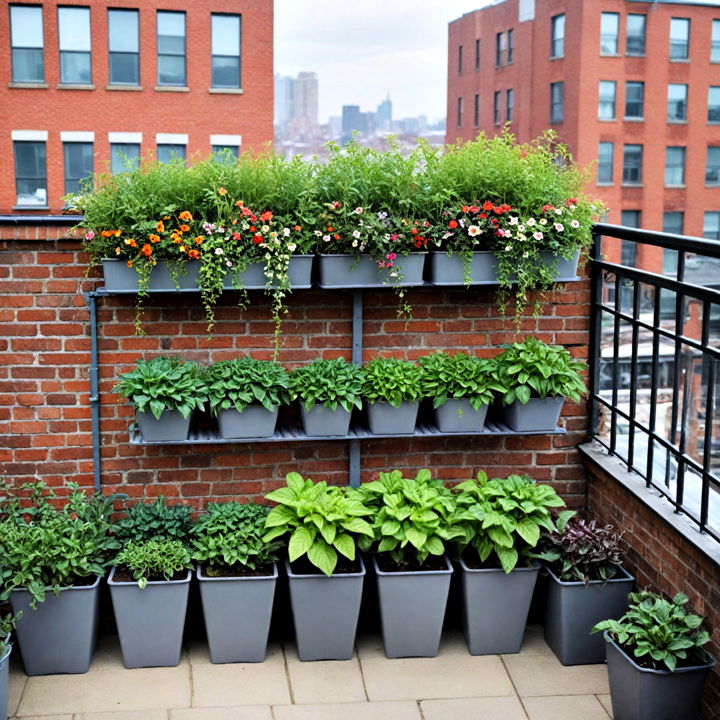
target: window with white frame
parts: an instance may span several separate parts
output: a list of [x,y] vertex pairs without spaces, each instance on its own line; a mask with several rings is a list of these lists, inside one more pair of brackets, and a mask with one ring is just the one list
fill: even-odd
[[601,55],[618,55],[619,16],[619,13],[613,13],[603,12],[601,15],[601,25],[600,48]]
[[713,20],[712,25],[711,54],[711,62],[716,62],[720,63],[720,20]]
[[108,42],[109,56],[109,81],[111,85],[125,85],[130,86],[139,85],[139,39],[138,10],[108,9],[108,30],[109,38]]
[[685,162],[686,148],[683,146],[667,146],[666,151],[665,180],[665,186],[683,186],[685,183]]
[[720,86],[710,86],[708,94],[708,123],[720,123]]
[[551,18],[551,43],[550,54],[551,58],[559,58],[564,57],[565,23],[565,14],[560,14]]
[[704,215],[703,234],[703,238],[715,240],[720,240],[720,211],[705,211]]
[[599,94],[598,119],[603,120],[610,120],[615,119],[616,115],[615,111],[616,103],[616,81],[599,81]]
[[504,60],[506,47],[506,37],[504,32],[496,33],[496,66],[501,66],[504,64]]
[[13,142],[14,148],[16,191],[16,205],[20,207],[36,207],[47,206],[48,202],[47,190],[46,141],[16,140]]
[[495,91],[493,98],[493,121],[496,126],[500,125],[500,113],[501,95],[501,91]]
[[42,6],[10,5],[10,31],[12,74],[12,81],[18,83],[43,83],[45,79],[44,70],[44,51]]
[[672,83],[668,85],[668,96],[667,117],[668,121],[674,122],[687,121],[687,115],[688,85]]
[[507,32],[507,63],[510,64],[513,62],[514,50],[514,32],[511,28]]
[[212,87],[223,89],[241,89],[241,16],[236,14],[211,14]]
[[633,56],[641,56],[645,55],[646,43],[646,16],[643,14],[635,14],[631,13],[627,15],[626,34],[626,54]]

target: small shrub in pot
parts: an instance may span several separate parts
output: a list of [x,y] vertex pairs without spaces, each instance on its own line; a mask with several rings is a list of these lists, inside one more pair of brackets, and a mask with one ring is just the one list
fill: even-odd
[[8,712],[9,680],[9,661],[12,648],[10,640],[10,636],[18,616],[8,615],[4,616],[0,616],[0,720],[7,720]]
[[153,503],[143,502],[137,502],[129,508],[125,517],[118,521],[114,528],[114,534],[123,547],[131,542],[144,542],[148,540],[161,538],[180,541],[185,545],[188,541],[192,526],[192,516],[193,508],[189,505],[181,503],[174,503],[168,504],[163,496],[159,496]]

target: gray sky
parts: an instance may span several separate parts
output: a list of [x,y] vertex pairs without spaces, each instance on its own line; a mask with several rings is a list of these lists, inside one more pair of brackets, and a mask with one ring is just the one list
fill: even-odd
[[393,104],[393,117],[398,118],[427,114],[431,119],[444,117],[446,108],[447,23],[465,13],[489,4],[490,0],[297,0],[275,0],[275,73],[294,76],[300,71],[315,71],[319,78],[319,106],[321,123],[330,115],[340,115],[342,104],[359,104],[362,111],[373,110],[389,91]]

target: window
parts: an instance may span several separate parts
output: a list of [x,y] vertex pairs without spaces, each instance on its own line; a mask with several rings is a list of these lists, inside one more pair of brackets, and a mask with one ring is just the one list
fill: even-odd
[[44,83],[43,32],[42,7],[38,6],[14,6],[10,6],[12,81],[18,83]]
[[458,49],[458,74],[462,74],[463,70],[463,46],[459,44]]
[[670,60],[681,60],[689,58],[689,44],[690,20],[686,18],[672,18],[670,26]]
[[239,146],[235,145],[228,145],[212,144],[212,150],[215,161],[226,164],[233,164],[239,158]]
[[460,127],[462,126],[463,102],[462,97],[458,97],[457,102],[457,126]]
[[640,56],[645,55],[646,43],[646,16],[642,14],[627,14],[626,39],[626,55]]
[[720,86],[712,86],[709,88],[708,99],[708,123],[720,123]]
[[184,161],[186,158],[186,145],[182,144],[175,144],[163,143],[157,145],[157,160],[161,163],[168,163],[175,159],[180,159]]
[[601,20],[600,55],[618,55],[619,13],[601,13]]
[[509,64],[513,62],[514,44],[514,31],[511,29],[507,31],[507,63]]
[[622,210],[621,215],[621,225],[633,228],[641,228],[641,210]]
[[[679,235],[683,235],[684,217],[684,212],[671,211],[663,213],[663,232]],[[663,250],[663,274],[677,274],[678,251],[665,248]]]
[[111,143],[111,170],[112,174],[118,174],[135,168],[138,166],[140,154],[140,145],[136,143]]
[[598,119],[605,120],[610,120],[615,119],[616,85],[616,81],[600,81],[599,86],[599,96]]
[[512,122],[513,117],[514,97],[514,93],[513,89],[508,89],[506,92],[506,122]]
[[46,142],[25,141],[14,141],[15,169],[17,201],[17,206],[47,206]]
[[[626,240],[621,240],[621,264],[627,267],[637,267],[637,243]],[[623,210],[621,213],[621,225],[633,228],[639,228],[641,224],[640,220],[641,216],[641,210]]]
[[76,193],[80,193],[83,188],[83,181],[92,177],[93,169],[93,143],[85,142],[63,142],[65,178],[65,194]]
[[712,25],[711,57],[711,62],[720,62],[720,20],[713,20]]
[[496,66],[503,66],[503,59],[505,51],[505,47],[506,39],[505,34],[501,32],[496,34]]
[[475,69],[476,71],[480,69],[480,39],[475,39]]
[[497,90],[494,94],[493,109],[493,118],[495,126],[500,125],[500,114],[501,92]]
[[668,121],[687,121],[687,100],[688,86],[685,84],[668,84],[668,102],[667,117]]
[[612,184],[613,180],[613,164],[614,144],[611,142],[600,142],[598,149],[598,165],[597,184]]
[[108,9],[109,46],[109,84],[130,85],[139,85],[139,49],[138,10],[122,10]]
[[61,83],[70,84],[91,84],[91,47],[90,24],[90,9],[83,7],[58,7],[58,22],[60,61],[60,77]]
[[708,146],[707,151],[706,169],[705,182],[708,185],[720,185],[720,146]]
[[562,123],[564,120],[564,82],[550,83],[550,123]]
[[474,98],[474,108],[473,121],[474,127],[478,127],[480,123],[479,124],[480,104],[480,95],[475,93]]
[[625,119],[642,119],[644,115],[644,82],[626,82],[625,112]]
[[161,86],[186,86],[186,21],[184,12],[177,12],[157,11],[157,84]]
[[551,39],[550,58],[560,58],[564,56],[565,22],[565,14],[560,14],[551,18]]
[[704,214],[703,237],[707,239],[720,240],[720,212],[716,211],[706,211]]
[[642,164],[643,146],[639,144],[627,144],[624,146],[623,159],[623,171],[622,180],[623,184],[642,184]]
[[666,152],[665,186],[683,186],[685,183],[685,147],[675,146],[667,146]]
[[217,88],[241,88],[240,54],[241,50],[241,15],[211,14],[212,39],[212,87]]

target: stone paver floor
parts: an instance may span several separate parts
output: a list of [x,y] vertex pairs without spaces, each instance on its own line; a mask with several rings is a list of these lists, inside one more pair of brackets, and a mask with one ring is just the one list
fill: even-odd
[[265,663],[212,665],[204,644],[191,645],[177,668],[124,669],[116,637],[103,638],[90,671],[84,675],[63,675],[26,678],[16,658],[10,670],[10,717],[34,720],[479,720],[608,720],[611,716],[605,665],[562,667],[544,642],[541,628],[530,626],[519,655],[470,656],[460,633],[447,633],[437,658],[385,659],[379,637],[361,635],[352,661],[300,663],[292,644],[272,644]]

